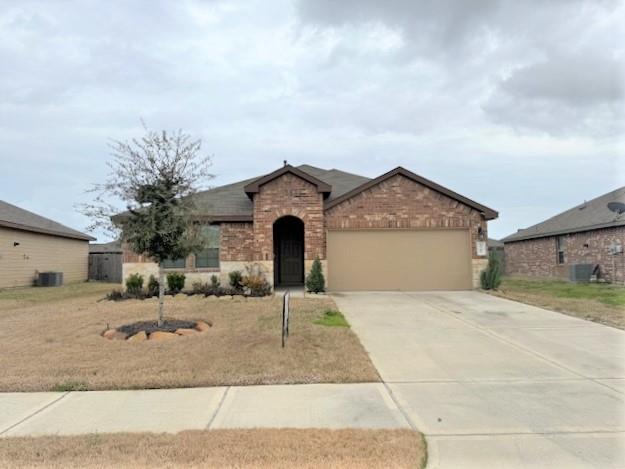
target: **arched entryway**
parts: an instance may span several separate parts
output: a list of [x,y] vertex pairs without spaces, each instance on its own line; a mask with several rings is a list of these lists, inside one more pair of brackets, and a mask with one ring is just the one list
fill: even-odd
[[273,225],[274,257],[274,283],[278,286],[287,286],[302,285],[304,282],[304,222],[295,216],[284,216],[275,221]]

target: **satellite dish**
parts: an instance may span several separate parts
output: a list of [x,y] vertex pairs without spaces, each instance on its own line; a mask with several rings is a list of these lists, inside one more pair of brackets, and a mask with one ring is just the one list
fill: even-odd
[[619,202],[609,202],[607,205],[608,209],[613,212],[618,214],[619,215],[625,213],[625,203]]

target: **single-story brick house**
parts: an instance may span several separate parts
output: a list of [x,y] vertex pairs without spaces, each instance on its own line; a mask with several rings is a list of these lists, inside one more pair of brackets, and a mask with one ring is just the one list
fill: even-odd
[[56,222],[3,201],[0,201],[0,288],[34,285],[38,272],[52,271],[63,272],[63,282],[67,283],[87,280],[88,270],[89,241],[94,238]]
[[[195,194],[198,219],[206,221],[207,249],[200,254],[168,262],[166,268],[185,272],[189,282],[208,281],[211,275],[218,275],[226,285],[229,271],[242,270],[251,263],[261,265],[272,285],[302,285],[315,257],[321,258],[329,290],[396,290],[469,289],[479,284],[479,273],[486,265],[487,221],[498,217],[497,212],[400,167],[373,179],[334,169],[326,170],[307,165],[295,167],[286,165],[269,174]],[[124,253],[124,279],[132,272],[157,275],[157,266],[149,260],[126,249]]]
[[589,201],[585,202],[542,222],[513,234],[503,239],[505,255],[505,274],[513,276],[520,276],[568,279],[571,264],[591,264],[599,266],[599,278],[621,284],[625,282],[625,262],[623,252],[625,245],[625,214],[618,214],[608,208],[608,204],[612,202],[625,203],[625,186]]

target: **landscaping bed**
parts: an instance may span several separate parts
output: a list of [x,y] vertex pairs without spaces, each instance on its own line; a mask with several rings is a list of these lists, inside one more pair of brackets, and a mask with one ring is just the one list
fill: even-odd
[[504,277],[498,290],[488,292],[497,296],[553,310],[565,314],[615,327],[621,329],[625,329],[625,287],[607,284],[575,283],[557,280],[528,279]]
[[424,439],[420,433],[409,430],[375,430],[353,429],[336,430],[314,429],[269,429],[186,431],[174,435],[141,433],[98,434],[81,436],[49,436],[30,438],[0,438],[0,466],[16,468],[117,468],[121,467],[150,468],[195,468],[204,467],[217,468],[246,467],[267,468],[271,467],[298,468],[336,467],[343,468],[423,468],[426,460],[426,447]]
[[[22,291],[20,298],[3,299],[0,293],[0,340],[3,352],[0,356],[0,391],[47,391],[55,389],[86,389],[90,390],[183,387],[225,385],[380,381],[377,373],[358,339],[349,327],[327,327],[314,322],[325,320],[325,311],[336,311],[336,306],[330,297],[322,297],[313,299],[291,298],[290,336],[286,347],[281,349],[281,298],[212,297],[179,295],[165,298],[165,315],[168,320],[203,321],[213,326],[207,332],[175,340],[134,343],[124,340],[103,340],[101,335],[108,325],[112,327],[156,320],[158,300],[97,301],[103,297],[102,289],[85,294],[79,292],[70,298],[60,289],[56,289],[56,298],[45,301],[30,301],[27,291]],[[39,295],[39,289],[32,288],[33,295]]]

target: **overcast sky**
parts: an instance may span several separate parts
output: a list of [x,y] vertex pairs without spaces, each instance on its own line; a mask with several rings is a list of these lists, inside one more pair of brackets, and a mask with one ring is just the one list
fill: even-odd
[[269,172],[288,162],[340,169],[373,177],[400,165],[499,211],[501,218],[489,224],[489,236],[499,238],[625,184],[625,7],[622,1],[535,0],[439,0],[159,1],[129,2],[0,0],[0,198],[81,230],[89,223],[73,206],[88,199],[84,190],[103,179],[109,154],[107,139],[127,139],[142,134],[140,118],[152,129],[182,129],[203,140],[203,152],[213,155],[214,186]]

